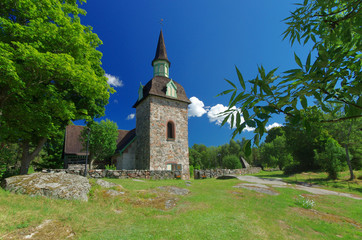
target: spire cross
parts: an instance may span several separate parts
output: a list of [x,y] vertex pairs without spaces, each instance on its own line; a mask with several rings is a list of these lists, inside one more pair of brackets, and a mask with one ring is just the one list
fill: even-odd
[[164,19],[161,18],[160,23],[162,29],[163,26],[164,21],[163,23]]

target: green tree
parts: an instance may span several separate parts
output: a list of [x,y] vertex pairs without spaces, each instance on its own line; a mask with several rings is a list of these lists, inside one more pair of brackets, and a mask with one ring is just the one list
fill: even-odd
[[[15,0],[2,0],[0,6],[0,142],[11,143],[18,143],[22,148],[21,167],[20,174],[27,174],[30,163],[40,151],[47,140],[52,138],[60,131],[64,131],[65,126],[72,120],[84,119],[88,121],[94,118],[104,115],[104,107],[108,102],[110,92],[114,91],[107,83],[104,71],[101,67],[101,53],[95,49],[102,43],[96,34],[92,33],[92,28],[81,24],[79,15],[85,15],[85,11],[79,8],[76,0],[40,0],[36,1],[28,0],[19,1]],[[85,1],[79,0],[82,5]]]
[[276,137],[285,135],[285,132],[282,127],[275,127],[267,131],[267,135],[268,134],[265,139],[265,142],[268,143],[272,142]]
[[343,148],[339,145],[337,141],[330,137],[326,140],[326,142],[323,151],[318,152],[320,151],[315,150],[315,157],[316,161],[318,161],[322,167],[322,169],[328,172],[329,178],[333,179],[337,179],[338,177],[338,172],[342,171],[345,166],[346,166],[345,162],[346,154]]
[[[53,136],[49,139],[48,139],[39,155],[33,160],[32,165],[35,165],[34,166],[36,170],[45,168],[46,169],[56,169],[63,168],[64,164],[64,161],[62,157],[64,141],[64,136],[65,132],[63,131],[59,131],[58,134]],[[38,156],[40,158],[37,160]]]
[[323,128],[319,121],[323,116],[322,112],[318,108],[314,106],[315,107],[309,107],[304,110],[300,110],[300,117],[304,121],[294,121],[294,118],[287,117],[285,127],[283,127],[285,133],[288,151],[292,154],[293,158],[293,166],[288,166],[288,171],[292,167],[293,171],[302,171],[319,170],[320,166],[318,162],[315,161],[314,154],[314,150],[320,151],[324,142],[323,138],[321,136],[328,134],[327,130]]
[[[362,7],[361,0],[329,0],[325,1],[313,0],[304,0],[290,16],[284,20],[288,26],[284,34],[284,38],[288,38],[293,46],[296,41],[301,44],[311,43],[313,46],[304,63],[295,53],[295,61],[299,68],[289,70],[279,75],[275,74],[277,69],[266,72],[263,66],[259,67],[257,77],[248,81],[252,86],[247,88],[240,71],[236,68],[240,89],[232,81],[226,80],[233,88],[225,91],[219,95],[231,94],[223,125],[231,118],[231,125],[236,124],[233,137],[242,132],[245,127],[255,127],[254,141],[256,145],[265,132],[265,127],[273,114],[282,114],[294,119],[293,122],[301,122],[307,126],[309,123],[301,119],[300,110],[308,108],[308,102],[314,102],[317,107],[326,113],[334,113],[344,107],[344,115],[327,121],[334,122],[362,117],[362,100],[361,95],[362,83],[361,79],[362,75],[361,71],[362,65],[361,59],[362,35]],[[246,142],[246,153],[250,155],[251,141]],[[241,121],[242,116],[245,121]]]
[[191,164],[194,168],[195,169],[200,169],[202,164],[201,158],[201,154],[196,150],[192,147],[193,148],[189,148],[189,158],[190,166]]
[[[328,123],[323,124],[323,127],[327,129],[334,139],[338,141],[339,144],[345,148],[347,164],[348,164],[350,173],[352,179],[354,178],[353,169],[358,170],[362,168],[362,150],[361,146],[362,142],[362,131],[360,130],[362,127],[362,119],[354,119],[352,120],[344,121],[332,123],[328,122]],[[351,160],[349,154],[350,152],[352,155]]]
[[241,169],[242,167],[239,157],[235,155],[228,155],[224,157],[222,161],[223,161],[223,166],[228,169]]
[[263,165],[274,168],[274,167],[278,167],[282,170],[285,166],[290,165],[293,163],[293,158],[287,147],[285,134],[280,136],[277,136],[273,141],[269,142],[265,142],[265,143],[261,145],[261,156],[262,154],[261,160]]
[[102,161],[114,154],[117,147],[118,129],[117,124],[107,119],[106,121],[102,120],[101,122],[93,122],[90,126],[90,133],[87,127],[81,133],[80,140],[82,141],[84,149],[86,149],[87,142],[88,138],[88,131],[89,133],[89,143],[88,147],[89,149],[90,169],[94,168],[93,167],[94,160]]

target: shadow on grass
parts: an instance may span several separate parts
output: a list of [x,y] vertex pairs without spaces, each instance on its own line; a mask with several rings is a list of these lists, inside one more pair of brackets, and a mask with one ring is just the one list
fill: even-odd
[[284,181],[291,184],[304,185],[306,184],[319,186],[326,187],[330,187],[342,190],[348,190],[351,192],[357,192],[362,193],[362,189],[358,184],[354,183],[348,183],[350,182],[346,180],[344,181],[335,181],[328,178],[313,178],[311,179],[299,179],[303,181],[300,181],[292,179],[284,179]]
[[260,175],[254,175],[261,178],[286,178],[290,177],[290,175],[280,174],[264,174]]

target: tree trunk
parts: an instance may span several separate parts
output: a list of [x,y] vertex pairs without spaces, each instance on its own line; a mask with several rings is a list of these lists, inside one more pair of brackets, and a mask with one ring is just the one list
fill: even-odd
[[347,137],[347,141],[345,145],[346,154],[346,158],[350,173],[350,180],[353,180],[355,178],[354,175],[353,170],[351,164],[351,160],[350,162],[348,147],[349,143],[349,139],[350,135],[353,122],[352,120],[349,128],[349,131]]
[[24,175],[28,173],[28,171],[31,161],[38,155],[45,143],[47,139],[45,138],[41,138],[36,147],[33,151],[34,152],[29,152],[30,148],[30,144],[29,141],[26,141],[21,144],[22,151],[21,162],[20,175]]
[[95,159],[91,159],[89,165],[89,170],[92,170],[94,166]]

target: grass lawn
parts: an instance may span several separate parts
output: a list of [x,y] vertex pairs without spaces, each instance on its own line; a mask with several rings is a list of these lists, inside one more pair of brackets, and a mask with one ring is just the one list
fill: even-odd
[[[330,196],[314,195],[298,190],[286,188],[274,188],[280,195],[272,196],[245,189],[232,187],[242,182],[236,179],[224,180],[209,179],[201,180],[191,180],[191,186],[187,186],[183,180],[171,180],[135,182],[131,180],[105,179],[124,186],[125,195],[114,197],[107,194],[105,189],[93,185],[90,195],[90,200],[86,202],[59,200],[13,194],[0,189],[0,239],[18,239],[26,233],[33,232],[36,227],[47,220],[53,220],[52,226],[45,235],[33,235],[43,239],[60,239],[65,238],[64,232],[73,232],[73,239],[231,239],[362,239],[362,201],[339,196]],[[354,186],[349,188],[347,183],[342,180],[335,182],[331,181],[326,184],[320,184],[321,174],[307,173],[297,175],[297,181],[309,181],[309,175],[313,178],[312,182],[321,185],[325,185],[328,189],[347,192],[362,197],[361,186],[361,179],[349,184]],[[165,197],[151,191],[157,187],[168,185],[176,186],[189,189],[191,193],[185,196],[177,196],[178,201],[175,207],[168,210],[164,210]],[[296,203],[296,198],[301,194],[305,197],[315,201],[315,206],[311,209],[304,209]],[[295,181],[295,176],[286,177],[279,172],[262,172],[256,176],[267,177],[281,177],[290,182]]]

